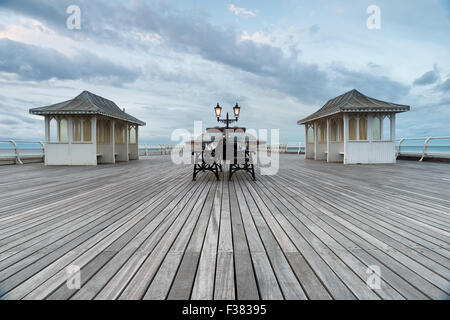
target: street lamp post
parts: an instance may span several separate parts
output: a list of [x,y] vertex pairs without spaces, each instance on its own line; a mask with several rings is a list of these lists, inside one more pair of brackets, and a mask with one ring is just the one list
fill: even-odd
[[226,125],[225,129],[226,129],[224,133],[223,134],[223,159],[226,160],[227,158],[226,146],[228,131],[230,128],[230,124],[237,122],[240,114],[240,108],[237,102],[234,108],[233,106],[233,111],[235,118],[230,120],[229,113],[227,112],[225,120],[220,118],[222,113],[222,107],[217,102],[217,106],[214,108],[217,119],[218,122],[223,123]]
[[[229,160],[230,161],[228,177],[230,181],[234,172],[242,170],[249,172],[255,181],[255,174],[254,165],[250,158],[249,143],[246,139],[246,146],[244,163],[239,163],[237,159],[237,150],[238,146],[235,139],[234,148],[234,157],[232,154]],[[217,121],[225,124],[226,126],[222,133],[223,155],[222,160],[227,161],[226,151],[227,151],[226,145],[228,136],[228,132],[231,123],[237,122],[240,114],[240,108],[237,102],[233,110],[235,118],[234,119],[230,119],[228,111],[225,119],[221,119],[222,109],[218,103],[214,109]],[[217,179],[219,180],[219,168],[222,172],[222,164],[215,161],[212,163],[206,163],[203,157],[205,151],[202,149],[201,157],[202,160],[201,164],[194,163],[194,168],[193,179],[195,182],[196,176],[199,172],[211,171],[215,174]]]
[[240,108],[238,104],[237,102],[233,110],[235,118],[236,119],[230,119],[229,117],[229,113],[227,112],[225,120],[220,118],[222,113],[222,107],[220,107],[219,102],[215,108],[214,108],[217,119],[217,121],[222,123],[226,124],[226,129],[227,129],[231,128],[228,126],[232,123],[237,122],[240,114]]

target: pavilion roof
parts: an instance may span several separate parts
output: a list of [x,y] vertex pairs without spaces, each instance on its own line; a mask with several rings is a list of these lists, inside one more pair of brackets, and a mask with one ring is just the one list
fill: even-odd
[[354,89],[344,94],[330,100],[321,108],[317,111],[309,116],[297,122],[299,125],[303,124],[339,113],[344,112],[392,112],[396,113],[405,112],[410,110],[410,106],[381,101],[367,96]]
[[84,90],[82,93],[73,99],[48,106],[38,108],[30,109],[30,113],[35,115],[70,114],[98,114],[133,123],[138,125],[145,126],[146,123],[130,115],[120,108],[112,101]]

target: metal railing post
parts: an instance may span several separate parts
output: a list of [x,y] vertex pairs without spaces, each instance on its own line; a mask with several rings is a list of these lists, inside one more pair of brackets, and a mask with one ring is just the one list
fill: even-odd
[[421,162],[423,161],[425,157],[427,152],[429,140],[430,141],[433,139],[430,137],[428,137],[425,141],[423,148],[423,153],[421,159],[418,161]]
[[42,150],[43,157],[42,158],[44,163],[45,161],[45,146],[43,142],[39,141],[38,141],[41,146]]
[[15,163],[18,164],[18,163],[22,165],[23,163],[20,158],[19,152],[17,146],[16,142],[12,140],[9,140],[9,142],[13,145],[15,154]]
[[405,140],[405,138],[401,138],[399,142],[398,148],[397,157],[401,155],[401,145]]

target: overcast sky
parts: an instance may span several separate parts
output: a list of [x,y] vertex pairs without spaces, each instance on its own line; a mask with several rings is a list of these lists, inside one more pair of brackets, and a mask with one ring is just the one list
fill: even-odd
[[[397,137],[450,136],[450,1],[442,0],[340,0],[290,0],[272,1],[250,0],[119,1],[33,0],[0,0],[0,138],[43,139],[44,127],[42,118],[29,115],[28,109],[68,100],[87,90],[112,100],[131,114],[147,123],[141,131],[141,143],[169,143],[172,130],[179,128],[193,129],[193,120],[202,120],[206,126],[216,126],[212,107],[218,102],[229,112],[237,101],[242,107],[240,124],[249,128],[279,128],[282,142],[304,141],[304,129],[295,123],[321,107],[327,100],[355,88],[368,96],[392,102],[411,105],[412,111],[398,116]],[[381,29],[370,30],[366,24],[369,15],[366,11],[369,5],[377,5],[381,10]],[[65,23],[70,15],[66,11],[71,4],[81,8],[81,29],[70,30]]]

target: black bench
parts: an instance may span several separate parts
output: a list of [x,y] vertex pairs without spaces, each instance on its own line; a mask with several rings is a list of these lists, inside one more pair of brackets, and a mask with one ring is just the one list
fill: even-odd
[[203,172],[210,171],[214,173],[218,181],[220,180],[219,175],[219,171],[222,172],[222,166],[220,163],[221,158],[219,154],[218,150],[212,148],[212,142],[202,142],[202,151],[197,151],[193,150],[192,154],[194,157],[194,164],[193,181],[195,181],[198,173]]
[[249,141],[247,140],[244,145],[235,139],[234,144],[234,153],[232,158],[233,160],[229,167],[229,180],[231,180],[234,173],[238,171],[245,171],[251,174],[254,182],[256,179],[253,160],[251,156],[255,152],[249,150]]
[[231,180],[234,173],[238,171],[246,171],[250,173],[254,181],[256,181],[255,171],[252,156],[256,151],[249,151],[249,142],[241,143],[235,138],[233,143],[234,151],[232,155],[226,155],[226,144],[222,140],[214,149],[212,144],[214,141],[203,142],[201,151],[199,150],[195,151],[193,147],[192,154],[194,157],[194,166],[193,179],[195,182],[198,173],[203,172],[210,171],[214,173],[217,180],[220,180],[219,176],[219,172],[222,172],[222,160],[232,160],[229,166],[228,179]]

